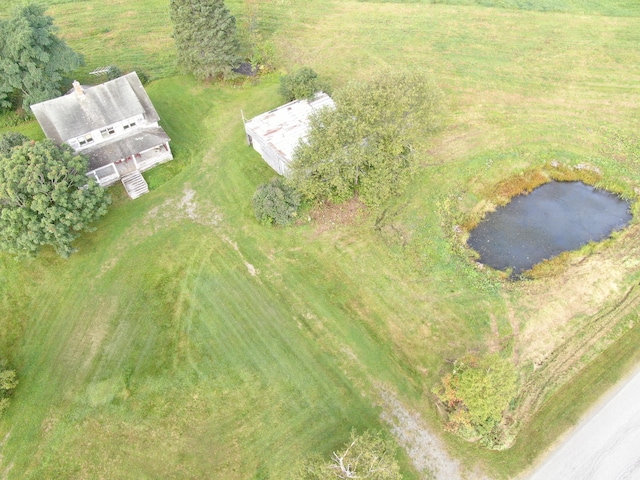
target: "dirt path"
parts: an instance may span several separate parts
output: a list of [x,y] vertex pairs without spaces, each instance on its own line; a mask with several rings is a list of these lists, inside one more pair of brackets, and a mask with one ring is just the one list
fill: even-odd
[[[460,464],[449,455],[440,439],[434,434],[430,430],[418,414],[407,409],[394,394],[387,390],[381,389],[379,393],[382,401],[383,412],[380,417],[391,426],[391,431],[398,443],[406,452],[417,470],[422,474],[424,479],[435,480],[457,480],[466,478],[462,471]],[[483,480],[482,476],[473,475],[472,479]]]

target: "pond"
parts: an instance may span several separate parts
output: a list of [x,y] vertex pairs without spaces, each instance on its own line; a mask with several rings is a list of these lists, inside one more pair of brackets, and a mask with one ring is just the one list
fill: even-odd
[[608,237],[614,231],[620,229],[631,221],[630,203],[611,193],[579,182],[550,182],[535,189],[530,194],[514,197],[510,203],[487,215],[483,221],[470,232],[468,245],[480,254],[480,262],[499,270],[512,269],[512,276],[520,274],[540,262],[564,252],[576,249],[592,241],[598,241]]

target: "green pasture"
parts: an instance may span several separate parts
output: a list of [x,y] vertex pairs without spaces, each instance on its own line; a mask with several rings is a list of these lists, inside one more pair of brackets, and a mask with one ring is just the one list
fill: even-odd
[[466,6],[477,6],[493,8],[524,10],[547,12],[559,12],[577,14],[613,16],[640,16],[640,6],[632,0],[506,0],[359,0],[364,2],[381,3],[448,4]]
[[[347,439],[351,429],[382,429],[379,388],[389,388],[437,432],[440,423],[429,392],[452,360],[468,352],[483,352],[496,334],[506,355],[511,355],[513,330],[507,311],[525,292],[477,269],[455,242],[453,229],[495,183],[534,166],[555,162],[597,164],[609,185],[639,185],[640,149],[636,140],[640,124],[640,12],[636,2],[622,0],[389,2],[276,0],[257,2],[258,22],[264,38],[276,47],[279,73],[230,85],[200,84],[177,72],[166,0],[47,1],[61,35],[87,62],[76,77],[87,82],[92,69],[110,64],[147,73],[154,80],[146,86],[172,142],[175,160],[144,174],[153,191],[130,202],[120,186],[110,189],[115,201],[108,215],[77,242],[78,252],[66,261],[46,250],[39,258],[22,262],[0,256],[0,346],[17,370],[21,381],[10,409],[0,423],[0,471],[9,478],[175,478],[282,479],[297,459],[316,454],[327,456]],[[447,97],[448,123],[423,154],[422,167],[405,194],[376,211],[331,214],[284,229],[259,226],[252,215],[251,195],[274,174],[245,142],[240,111],[248,118],[279,105],[278,74],[307,64],[338,87],[351,78],[363,78],[380,67],[418,66],[429,70]],[[589,396],[570,385],[552,396],[539,418],[563,426],[550,431],[533,422],[526,432],[528,443],[504,452],[490,452],[442,433],[448,449],[469,469],[481,469],[498,478],[512,477],[527,467],[569,424],[559,422],[570,404],[572,420],[611,383],[601,377],[619,378],[638,352],[624,336],[580,376],[580,384],[596,384]],[[242,27],[247,17],[245,1],[227,1]],[[14,127],[36,139],[43,135],[33,122]],[[404,455],[400,458],[406,478],[421,478]],[[522,328],[527,324],[523,311],[512,312]],[[0,15],[19,2],[11,0],[0,5]]]

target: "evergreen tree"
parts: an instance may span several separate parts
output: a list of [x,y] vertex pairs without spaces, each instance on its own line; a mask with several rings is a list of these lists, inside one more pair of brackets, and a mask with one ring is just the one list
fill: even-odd
[[59,96],[63,75],[76,69],[83,64],[82,57],[65,44],[66,43],[55,35],[56,28],[51,17],[44,15],[44,7],[32,4],[16,8],[9,19],[0,22],[0,107],[7,108],[11,107],[10,96],[17,91],[20,95],[23,107]]
[[0,249],[17,254],[35,255],[43,245],[52,245],[61,256],[66,257],[73,251],[72,243],[82,231],[91,231],[90,223],[105,214],[110,200],[108,192],[86,176],[88,161],[85,156],[75,154],[67,144],[59,147],[48,139],[41,142],[29,142],[13,147],[9,156],[0,157]]
[[236,20],[226,7],[223,0],[170,0],[170,14],[174,27],[173,35],[176,42],[178,63],[186,72],[191,73],[197,78],[204,79],[229,76],[234,68],[238,66],[240,62],[238,54],[239,46],[236,29]]

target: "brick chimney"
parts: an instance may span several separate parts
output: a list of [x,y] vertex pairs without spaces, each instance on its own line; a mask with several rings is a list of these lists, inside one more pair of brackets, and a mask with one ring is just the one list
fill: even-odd
[[77,80],[73,80],[73,85],[76,95],[80,98],[84,97],[85,94],[83,89],[79,82]]

